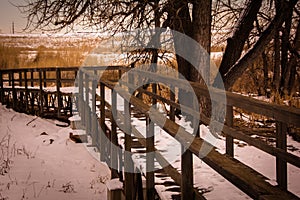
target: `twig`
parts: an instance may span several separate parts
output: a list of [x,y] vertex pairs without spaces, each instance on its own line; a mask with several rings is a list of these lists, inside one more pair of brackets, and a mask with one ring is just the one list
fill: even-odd
[[16,114],[12,116],[11,121],[13,121],[16,116]]
[[44,188],[44,187],[43,185],[37,196],[38,197],[39,197]]
[[30,181],[31,176],[31,172],[30,172],[25,183],[26,184],[28,184],[29,179]]
[[29,121],[26,125],[27,126],[31,123],[37,119],[39,118],[37,117]]

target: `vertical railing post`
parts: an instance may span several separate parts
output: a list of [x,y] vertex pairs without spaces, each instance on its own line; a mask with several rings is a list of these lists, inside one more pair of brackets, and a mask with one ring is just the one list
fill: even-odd
[[20,86],[24,85],[22,83],[23,78],[22,77],[22,71],[19,71],[19,86]]
[[3,73],[0,69],[0,90],[1,88],[0,95],[0,100],[3,105],[4,102],[4,94],[3,79]]
[[12,92],[13,102],[13,106],[12,104],[13,109],[16,109],[17,103],[17,96],[15,88],[15,82],[14,73],[12,70],[10,73],[11,80]]
[[154,199],[155,194],[154,181],[154,157],[155,153],[154,142],[154,124],[151,120],[150,117],[147,117],[146,122],[147,123],[146,126],[147,127],[146,132],[146,181],[147,199],[149,200]]
[[[44,98],[44,105],[47,110],[48,111],[49,111],[48,98],[48,94],[46,91],[43,96]],[[46,73],[46,69],[43,69],[43,87],[46,88],[47,86],[47,80]]]
[[[131,125],[131,110],[130,99],[124,99],[124,116],[125,120],[124,124],[125,132],[125,147],[124,158],[125,178],[125,194],[126,200],[131,200],[133,199],[133,195],[134,181],[134,167],[131,155],[131,146],[132,138],[131,134],[132,130]],[[128,80],[129,84],[133,84],[133,79],[132,74],[128,74]]]
[[42,85],[43,81],[42,73],[41,69],[37,72],[39,72],[39,112],[41,116],[43,113],[43,83]]
[[91,112],[92,118],[92,145],[95,146],[96,146],[97,142],[97,127],[98,129],[97,123],[96,106],[96,92],[97,80],[93,79],[92,82],[92,93],[91,91],[92,99],[92,114]]
[[[175,103],[175,87],[172,85],[170,85],[170,100]],[[174,122],[175,120],[175,110],[174,106],[170,105],[170,110],[169,119]]]
[[105,87],[103,83],[101,81],[100,83],[100,128],[100,138],[99,136],[100,142],[100,159],[103,163],[105,160],[105,135],[106,131],[105,124]]
[[189,199],[194,199],[193,188],[193,159],[191,151],[187,149],[188,148],[183,145],[182,146],[181,167],[182,174],[181,191],[181,198],[182,200]]
[[[287,188],[287,162],[278,157],[276,157],[276,179],[278,184],[281,188],[286,190]],[[276,125],[276,148],[279,148],[285,151],[287,151],[287,124],[283,123],[284,122],[277,122]]]
[[43,70],[43,86],[46,87],[47,87],[47,76],[46,78],[47,74],[46,70]]
[[30,73],[31,72],[30,74],[31,76],[30,75],[31,79],[31,87],[34,87],[34,71],[31,69]]
[[28,99],[29,97],[28,84],[27,75],[27,71],[25,68],[24,73],[24,78],[25,92],[25,99],[26,109],[25,107],[26,111],[27,113],[29,109],[29,103]]
[[60,89],[61,85],[61,73],[60,68],[56,68],[56,89],[57,103],[58,107],[57,108],[57,117],[60,118],[61,116],[61,110],[62,102]]
[[84,99],[83,88],[83,71],[79,69],[78,82],[78,88],[79,86],[78,93],[78,106],[79,114],[81,118],[81,124],[84,125],[85,125],[84,112],[84,101],[83,97]]
[[[154,183],[154,154],[155,156],[154,141],[155,129],[154,122],[150,119],[149,115],[146,120],[146,128],[147,126],[146,133],[146,154],[147,152],[146,159],[146,182],[147,198],[148,200],[153,199],[154,199],[155,192]],[[157,93],[157,84],[153,83],[152,86],[152,93],[155,94]],[[157,101],[156,98],[152,98],[152,108],[156,108]],[[156,71],[156,65],[152,66],[154,71]]]
[[112,110],[111,121],[111,156],[111,178],[116,178],[118,177],[117,173],[118,165],[118,147],[117,128],[116,120],[117,114],[117,95],[116,93],[112,88],[111,93],[111,106]]
[[[35,92],[31,92],[31,97],[30,101],[31,107],[31,114],[34,114],[35,112],[34,105],[35,101],[34,103],[35,97]],[[32,88],[34,85],[34,80],[33,82],[34,76],[33,77],[34,72],[33,74],[33,69],[30,69],[30,77],[31,81],[30,79],[31,85]]]
[[91,118],[90,120],[91,116],[90,105],[89,106],[90,101],[89,92],[90,88],[89,87],[89,74],[87,73],[85,73],[85,110],[84,108],[85,112],[85,121],[86,133],[87,135],[91,135]]
[[[234,157],[234,146],[233,137],[232,137],[228,135],[226,135],[226,154],[232,157]],[[226,124],[228,127],[232,127],[233,125],[233,107],[229,105],[227,105],[226,114]]]
[[[194,199],[193,184],[194,186],[193,173],[193,156],[192,152],[188,149],[188,144],[181,144],[181,171],[182,175],[181,186],[181,198],[182,200],[189,199]],[[193,130],[193,134],[197,134],[199,127],[200,126],[196,127],[196,130]],[[192,100],[193,106],[195,102],[195,100]],[[194,118],[191,119],[195,122]]]
[[12,78],[13,72],[12,74],[10,70],[8,74],[9,82],[9,86],[12,86]]

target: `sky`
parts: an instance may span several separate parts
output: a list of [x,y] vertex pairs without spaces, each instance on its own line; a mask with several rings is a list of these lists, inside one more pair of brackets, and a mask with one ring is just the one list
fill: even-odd
[[24,0],[1,0],[0,3],[0,27],[1,33],[12,33],[12,24],[14,21],[15,27],[15,33],[19,33],[22,32],[26,25],[26,20],[24,17],[17,8],[13,5],[11,4],[19,4],[24,3]]

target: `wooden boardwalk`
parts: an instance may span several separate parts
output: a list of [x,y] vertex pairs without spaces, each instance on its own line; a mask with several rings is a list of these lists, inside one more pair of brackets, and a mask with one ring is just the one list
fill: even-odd
[[[222,131],[226,138],[226,154],[220,154],[213,146],[206,156],[200,155],[202,145],[209,145],[200,136],[195,137],[175,121],[175,109],[184,109],[186,113],[192,116],[200,116],[197,120],[201,119],[201,123],[208,125],[213,120],[191,107],[181,105],[174,99],[178,98],[176,93],[171,93],[167,98],[157,94],[157,89],[151,91],[141,88],[135,89],[136,82],[140,79],[147,78],[153,82],[162,84],[173,91],[187,88],[187,83],[178,79],[140,70],[136,70],[121,81],[116,81],[133,67],[94,67],[65,69],[74,72],[74,78],[62,78],[61,73],[65,68],[55,68],[56,79],[52,77],[49,81],[43,75],[47,69],[33,69],[39,75],[37,79],[33,74],[28,80],[28,74],[33,73],[27,68],[25,72],[17,70],[0,70],[1,76],[0,88],[1,102],[19,110],[19,104],[44,116],[51,108],[57,117],[72,115],[72,106],[74,101],[87,135],[91,136],[93,145],[100,151],[101,160],[106,162],[111,166],[112,178],[119,178],[124,184],[124,194],[127,199],[144,199],[141,182],[142,176],[146,177],[146,199],[155,199],[155,187],[154,176],[162,171],[173,179],[175,183],[181,186],[181,199],[205,199],[198,189],[194,188],[193,171],[193,154],[241,190],[254,199],[300,199],[296,195],[292,194],[287,186],[287,163],[300,168],[300,158],[287,151],[287,134],[289,126],[300,127],[300,109],[271,104],[228,92],[225,93],[227,101],[218,101],[223,92],[214,88],[210,88],[210,93],[204,87],[197,83],[188,83],[193,89],[198,98],[210,98],[216,105],[225,106],[226,110],[226,121]],[[274,186],[267,182],[267,178],[250,167],[234,158],[233,139],[241,140],[275,157],[276,161],[276,179],[278,185]],[[248,133],[233,125],[233,109],[240,109],[247,112],[261,115],[276,121],[276,146],[272,146],[259,139],[251,137]],[[158,126],[168,134],[173,137],[186,147],[186,151],[181,156],[181,172],[169,165],[167,160],[156,148],[154,143],[155,131],[154,126]],[[156,112],[150,112],[152,105],[143,101],[139,98],[132,94],[134,90],[143,93],[154,105],[157,101],[168,105],[170,109],[167,116],[163,116]],[[145,152],[155,152],[146,155],[146,173],[141,169],[136,169],[131,154],[126,152],[134,152],[137,147],[143,147]],[[131,118],[137,113],[145,118],[145,124],[147,128],[146,139],[131,123]],[[74,81],[76,74],[77,78],[76,85],[78,89],[73,96],[62,92],[61,86],[63,81],[70,82]],[[45,82],[56,82],[57,91],[47,93],[44,87]],[[122,111],[117,109],[117,95],[123,99],[124,107]],[[55,99],[59,99],[60,103],[45,104],[51,95],[55,95]],[[155,161],[159,163],[164,168],[158,171],[154,170]],[[107,90],[111,90],[111,100],[106,99],[105,94]],[[29,83],[34,86],[38,85],[40,89],[32,89],[28,87]],[[64,100],[63,96],[75,98],[72,100]],[[215,119],[215,125],[224,125]],[[124,140],[124,144],[119,143],[120,139]],[[31,84],[31,80],[37,84]],[[33,101],[33,106],[29,105]],[[137,171],[141,173],[131,173]]]
[[[72,116],[73,104],[73,92],[71,88],[74,88],[75,79],[77,74],[78,68],[28,68],[26,69],[8,69],[0,70],[0,97],[1,103],[6,105],[17,111],[40,116],[44,117],[55,118],[62,120],[67,121],[68,117]],[[70,88],[67,86],[73,86]]]

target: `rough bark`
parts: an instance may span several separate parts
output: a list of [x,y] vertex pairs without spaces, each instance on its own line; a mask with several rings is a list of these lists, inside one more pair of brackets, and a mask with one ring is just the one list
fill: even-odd
[[[199,55],[195,55],[195,57],[199,56],[199,66],[197,66],[196,67],[191,69],[191,81],[199,82],[202,78],[204,80],[206,84],[210,84],[210,58],[209,58],[211,42],[211,8],[212,10],[211,4],[212,4],[211,0],[200,0],[195,2],[193,5],[192,14],[192,25],[193,29],[192,38],[198,42],[200,44],[204,51],[202,52],[194,52],[198,54]],[[197,72],[197,67],[201,74],[201,75]]]

